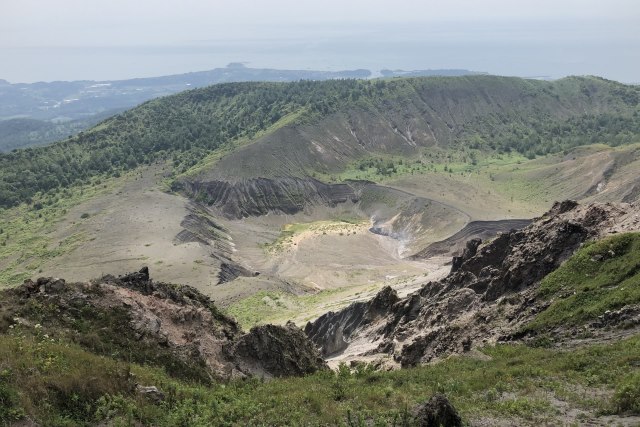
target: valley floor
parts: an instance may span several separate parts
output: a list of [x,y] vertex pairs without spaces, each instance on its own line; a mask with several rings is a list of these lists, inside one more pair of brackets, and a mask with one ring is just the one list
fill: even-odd
[[[615,148],[596,146],[575,148],[570,154],[549,156],[530,161],[516,155],[504,155],[482,158],[476,165],[450,163],[446,172],[439,172],[441,165],[419,166],[425,169],[400,171],[395,175],[381,178],[383,184],[375,195],[379,204],[389,203],[382,218],[390,219],[383,224],[360,205],[349,202],[331,208],[315,204],[297,215],[276,214],[233,220],[211,213],[210,220],[226,230],[226,236],[215,242],[183,241],[176,237],[185,230],[183,222],[193,211],[191,202],[182,196],[167,192],[168,166],[157,164],[117,178],[92,182],[81,192],[40,211],[16,210],[5,211],[0,228],[4,229],[5,248],[0,248],[0,272],[6,284],[18,284],[25,278],[39,275],[67,277],[71,280],[87,280],[111,271],[135,271],[145,264],[159,280],[192,285],[238,316],[245,328],[262,321],[282,323],[291,318],[300,324],[328,310],[338,309],[354,301],[368,298],[387,284],[406,294],[430,280],[436,280],[449,270],[451,250],[426,260],[407,258],[434,243],[453,235],[471,221],[530,218],[542,214],[557,198],[572,197],[594,200],[617,200],[626,197],[622,192],[633,188],[637,179],[637,145]],[[220,282],[221,263],[228,258],[258,276],[244,275]],[[410,231],[400,238],[369,231],[373,225]],[[415,209],[411,203],[433,215],[431,224],[411,213],[402,217],[401,211]],[[386,189],[397,192],[390,198],[382,193]],[[224,258],[220,259],[220,245],[225,246]]]

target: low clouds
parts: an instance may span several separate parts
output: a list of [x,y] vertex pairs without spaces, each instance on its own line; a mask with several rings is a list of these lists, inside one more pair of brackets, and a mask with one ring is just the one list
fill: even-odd
[[[140,48],[160,50],[191,49],[196,47],[209,53],[209,63],[205,58],[185,60],[183,72],[196,70],[187,67],[213,68],[229,58],[254,62],[256,66],[279,66],[261,53],[269,51],[279,54],[277,62],[302,68],[316,67],[304,53],[314,49],[322,57],[325,68],[364,67],[373,65],[416,68],[461,67],[505,74],[531,75],[541,73],[558,77],[562,75],[596,73],[620,80],[635,81],[640,79],[635,73],[640,67],[636,52],[640,50],[640,32],[636,30],[640,17],[640,3],[634,0],[538,0],[534,1],[478,0],[416,1],[346,0],[237,0],[231,1],[184,0],[178,1],[142,0],[50,0],[23,0],[5,4],[0,19],[0,53],[5,59],[0,66],[0,77],[12,80],[50,79],[39,60],[43,49],[55,47],[62,56],[58,67],[76,70],[64,79],[135,77],[124,73],[140,73],[144,63],[130,69],[110,51],[109,63],[118,62],[110,72],[96,73],[96,65],[82,64],[81,55],[62,53],[68,48],[124,49]],[[387,46],[389,62],[382,64],[368,53],[372,45],[383,43]],[[176,71],[175,66],[162,68],[162,60],[150,61],[145,75],[157,75]],[[238,46],[236,55],[223,54],[221,46]],[[427,49],[434,61],[414,60]],[[331,50],[343,44],[353,50],[350,54]],[[494,62],[489,63],[473,53],[479,50]],[[47,60],[58,58],[52,51]],[[348,57],[360,61],[347,63]],[[550,52],[545,62],[544,51]],[[68,61],[77,61],[71,68]]]

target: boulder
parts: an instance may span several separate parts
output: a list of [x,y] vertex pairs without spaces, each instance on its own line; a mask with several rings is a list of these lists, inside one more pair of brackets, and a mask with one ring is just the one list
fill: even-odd
[[447,397],[441,394],[436,394],[427,401],[417,406],[414,411],[417,425],[421,427],[462,427],[462,421],[456,410],[447,398]]
[[227,346],[225,350],[231,359],[235,360],[237,370],[246,375],[269,377],[300,376],[328,368],[318,351],[300,328],[289,321],[285,326],[267,325],[257,326],[251,329],[249,333],[242,336],[233,345]]
[[39,291],[39,287],[35,282],[30,279],[26,279],[21,287],[21,290],[24,296],[27,297],[32,294],[36,293]]
[[36,284],[38,289],[44,289],[44,293],[57,293],[62,291],[66,288],[66,283],[64,279],[49,277],[42,277],[38,278]]
[[145,386],[137,385],[136,388],[137,393],[147,399],[154,403],[159,403],[165,401],[165,394],[155,386]]

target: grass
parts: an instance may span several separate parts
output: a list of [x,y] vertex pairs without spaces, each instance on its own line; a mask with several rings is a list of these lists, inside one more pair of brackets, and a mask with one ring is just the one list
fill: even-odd
[[[312,294],[296,295],[287,292],[273,291],[259,291],[252,295],[241,299],[230,305],[226,310],[229,315],[236,319],[243,330],[247,331],[254,326],[264,324],[283,324],[290,320],[302,327],[308,322],[329,311],[337,311],[357,300],[373,298],[384,285],[402,284],[407,278],[400,277],[382,282],[368,282],[358,285],[326,289]],[[362,274],[366,274],[366,272],[356,270],[349,272],[349,277],[355,280]],[[429,276],[425,272],[424,277]]]
[[516,153],[494,154],[488,154],[475,150],[463,150],[430,148],[421,150],[420,154],[411,158],[382,154],[358,160],[348,165],[342,173],[331,175],[324,175],[320,177],[328,181],[343,182],[349,180],[367,180],[382,183],[406,176],[431,173],[463,174],[476,173],[483,171],[494,172],[529,160],[525,157]]
[[[302,313],[309,313],[312,308],[330,300],[337,295],[345,292],[349,294],[353,293],[353,287],[345,288],[327,289],[311,295],[298,296],[282,292],[264,291],[260,291],[231,305],[227,310],[229,314],[235,318],[244,330],[248,330],[252,327],[259,324],[276,323],[283,323],[287,320],[295,317]],[[308,316],[313,317],[312,313]]]
[[[45,262],[75,249],[87,237],[82,233],[77,233],[67,237],[56,244],[49,235],[56,230],[56,225],[67,216],[69,211],[80,203],[110,191],[120,182],[122,178],[96,178],[89,184],[71,187],[54,196],[37,197],[29,204],[24,203],[11,209],[0,209],[0,286],[10,286],[20,284],[26,279],[32,277]],[[84,213],[77,218],[78,223],[88,218],[89,214]]]
[[[63,343],[73,343],[94,354],[130,363],[134,362],[163,367],[168,374],[183,379],[192,379],[204,382],[208,381],[210,375],[198,358],[184,361],[166,346],[159,346],[156,341],[137,334],[131,326],[132,322],[131,313],[124,307],[103,307],[89,303],[85,300],[74,300],[72,307],[63,305],[60,300],[44,300],[34,297],[23,300],[5,293],[6,297],[0,306],[0,338],[3,332],[9,332],[19,338],[44,337],[48,340],[38,342],[46,344],[49,339]],[[11,319],[25,319],[30,324],[38,327],[22,326]],[[99,297],[101,291],[97,288],[86,288],[82,291],[89,294],[96,293]],[[76,292],[71,284],[64,292],[71,293]],[[72,314],[60,316],[66,310]]]
[[[548,208],[553,201],[569,197],[580,198],[590,189],[589,181],[584,179],[584,174],[599,172],[602,165],[614,158],[634,161],[639,144],[631,144],[619,147],[612,147],[600,144],[576,147],[566,152],[540,156],[532,160],[518,153],[488,153],[466,148],[439,149],[435,148],[424,149],[411,158],[388,155],[376,155],[353,162],[341,173],[316,175],[326,182],[343,182],[349,180],[366,180],[401,187],[413,179],[421,185],[421,191],[427,192],[427,196],[439,200],[451,200],[450,192],[454,193],[462,189],[478,194],[487,194],[502,208],[501,213],[512,211],[521,215],[538,215]],[[634,177],[622,161],[617,161],[610,179],[610,188]],[[601,163],[594,169],[592,165],[598,158]]]
[[365,220],[349,217],[345,217],[334,220],[317,221],[313,222],[287,224],[282,227],[280,235],[273,242],[263,245],[263,249],[268,253],[273,254],[279,253],[297,244],[295,237],[305,233],[310,233],[315,236],[331,234],[346,235],[356,232],[357,229],[369,223]]
[[[278,379],[266,382],[256,379],[213,383],[207,386],[170,377],[162,369],[120,362],[91,354],[74,345],[54,341],[43,335],[24,336],[14,331],[11,335],[0,335],[0,423],[9,423],[27,415],[45,425],[56,426],[94,425],[106,420],[111,425],[197,426],[282,425],[347,425],[348,420],[362,420],[371,425],[399,425],[413,407],[438,392],[446,394],[465,420],[495,418],[534,425],[553,421],[558,414],[553,399],[561,399],[571,407],[594,415],[606,413],[637,413],[636,403],[640,397],[639,386],[640,338],[636,337],[608,345],[596,345],[566,352],[518,345],[505,345],[483,348],[486,360],[455,356],[435,365],[389,372],[376,371],[365,365],[350,369],[342,365],[337,372],[326,371],[302,378]],[[165,400],[157,405],[134,392],[134,383],[156,386],[166,394]]]
[[[328,175],[319,175],[320,179],[329,182],[344,182],[350,180],[366,180],[394,186],[399,182],[407,182],[414,178],[419,182],[426,182],[425,186],[437,200],[440,195],[447,201],[447,191],[456,191],[461,188],[480,193],[492,194],[505,209],[514,209],[518,212],[543,211],[553,200],[563,197],[555,191],[549,179],[532,179],[530,175],[534,175],[548,167],[547,163],[557,161],[553,156],[545,156],[535,160],[529,160],[525,156],[515,153],[484,153],[476,150],[464,149],[442,149],[430,148],[423,150],[416,156],[409,159],[398,156],[380,155],[353,162],[343,173]],[[441,184],[429,185],[433,181]]]
[[34,337],[10,336],[0,336],[0,373],[1,379],[0,390],[12,397],[8,402],[4,401],[0,413],[0,424],[18,420],[27,414],[38,418],[44,425],[83,425],[91,422],[97,401],[104,395],[121,393],[133,384],[128,365],[106,358],[95,356],[74,346],[69,346],[54,342],[44,335]]
[[640,233],[627,233],[610,237],[585,245],[562,266],[550,274],[542,281],[538,291],[540,296],[552,302],[548,309],[539,314],[525,329],[539,331],[565,325],[578,325],[597,318],[608,310],[616,310],[626,305],[640,303]]

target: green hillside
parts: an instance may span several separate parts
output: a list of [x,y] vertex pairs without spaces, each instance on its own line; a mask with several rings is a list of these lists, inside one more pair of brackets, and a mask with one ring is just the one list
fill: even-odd
[[596,319],[607,311],[618,310],[625,306],[640,303],[640,233],[629,233],[620,235],[615,235],[597,242],[588,244],[577,252],[572,258],[557,270],[550,274],[542,281],[539,291],[540,296],[551,301],[550,307],[539,315],[526,329],[536,331],[571,325],[577,325]]
[[[77,136],[46,147],[27,149],[0,155],[0,206],[9,207],[32,199],[39,193],[54,192],[69,186],[86,182],[93,176],[116,175],[141,165],[163,160],[172,161],[175,174],[184,173],[204,159],[199,170],[206,169],[209,153],[220,148],[232,153],[237,145],[249,145],[237,155],[245,159],[245,165],[274,169],[268,158],[275,154],[282,162],[275,170],[298,175],[339,171],[355,160],[373,153],[388,153],[409,156],[422,147],[438,147],[445,150],[518,151],[530,157],[592,142],[604,142],[615,145],[636,141],[640,131],[639,88],[592,77],[573,77],[551,82],[489,76],[466,76],[363,81],[355,80],[285,83],[237,83],[217,85],[147,102],[136,108],[116,116]],[[318,153],[311,153],[309,144],[317,139],[321,150],[334,139],[339,140],[339,157],[322,162]],[[234,154],[225,158],[225,175],[241,175]],[[396,136],[384,143],[380,139],[387,134]]]
[[22,118],[4,119],[0,120],[0,152],[7,152],[16,149],[43,145],[66,138],[70,135],[75,134],[83,130],[94,126],[98,123],[122,110],[111,110],[91,115],[90,117],[66,121],[56,122],[27,118]]

